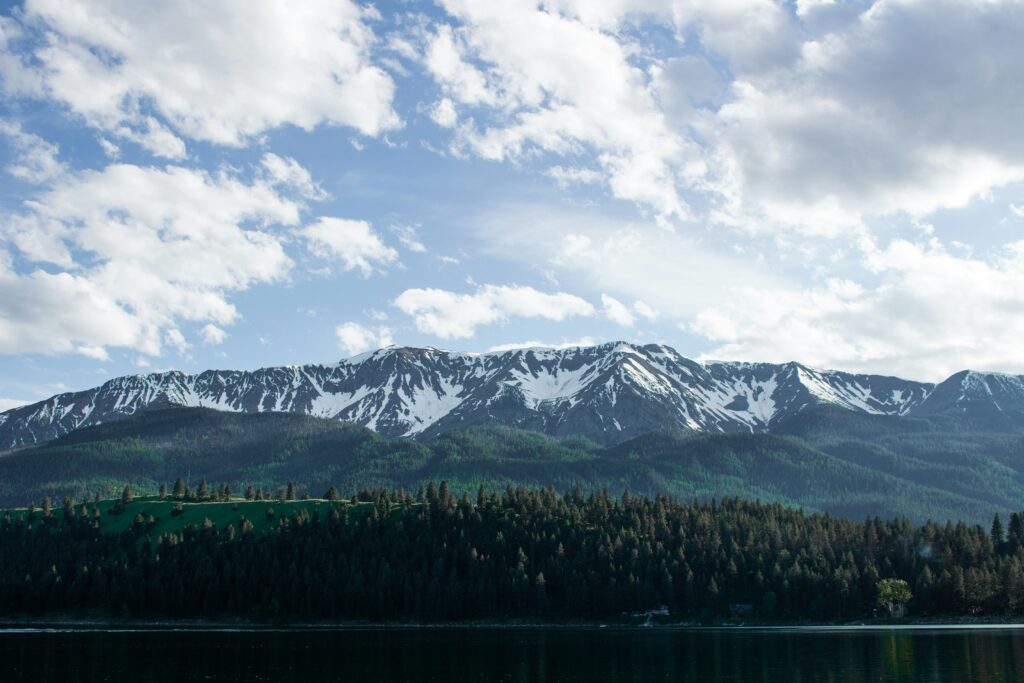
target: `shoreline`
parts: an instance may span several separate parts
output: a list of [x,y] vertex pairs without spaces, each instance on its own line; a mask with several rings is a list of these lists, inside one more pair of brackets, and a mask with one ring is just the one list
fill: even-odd
[[708,623],[682,621],[653,623],[649,622],[635,623],[623,621],[535,622],[502,621],[460,622],[306,622],[276,623],[239,620],[186,620],[164,619],[142,620],[107,618],[0,618],[0,634],[59,632],[193,632],[370,631],[533,630],[567,631],[574,630],[634,630],[779,631],[811,631],[826,632],[904,630],[989,630],[1024,629],[1024,617],[993,618],[983,617],[938,617],[926,619],[869,619],[844,622],[759,622],[755,621],[737,622],[724,621]]

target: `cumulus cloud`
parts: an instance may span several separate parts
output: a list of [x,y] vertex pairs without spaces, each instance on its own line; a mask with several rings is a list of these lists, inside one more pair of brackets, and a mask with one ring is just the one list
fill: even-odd
[[604,175],[599,170],[587,168],[570,167],[560,166],[553,166],[545,171],[546,175],[554,180],[563,188],[579,184],[591,184],[600,182]]
[[265,153],[261,160],[261,164],[271,185],[293,188],[300,195],[305,198],[318,201],[326,199],[328,195],[312,178],[308,170],[292,157],[282,157],[272,153]]
[[505,321],[513,317],[536,318],[559,321],[575,316],[589,316],[595,313],[593,305],[581,298],[567,293],[545,293],[528,286],[484,285],[471,294],[462,294],[440,289],[407,289],[392,302],[399,310],[413,317],[416,326],[420,331],[446,339],[473,337],[477,327]]
[[106,138],[101,137],[98,138],[98,142],[105,155],[112,160],[116,160],[120,157],[121,153],[120,147]]
[[557,343],[545,343],[540,341],[534,340],[522,342],[501,344],[492,346],[486,350],[490,353],[499,353],[529,348],[560,349],[564,349],[593,346],[598,343],[593,337],[583,337],[572,341],[565,341]]
[[365,278],[371,275],[376,269],[395,262],[398,257],[397,251],[385,244],[366,221],[329,217],[320,217],[316,222],[299,231],[313,252],[323,258],[340,263],[345,270],[358,269]]
[[59,147],[34,134],[24,131],[19,123],[10,121],[0,120],[0,134],[6,137],[14,153],[12,161],[4,168],[10,175],[31,183],[43,183],[54,179],[64,174],[67,170],[66,166],[59,158]]
[[877,284],[869,285],[835,277],[819,286],[781,289],[738,288],[731,299],[697,314],[692,330],[719,344],[708,357],[781,361],[797,358],[813,365],[895,373],[936,381],[964,368],[1024,372],[1019,350],[1024,328],[1024,242],[1009,243],[990,259],[956,256],[937,243],[923,246],[897,239],[885,248],[868,252],[865,265],[879,276]]
[[612,322],[625,327],[633,327],[635,323],[635,317],[633,313],[627,306],[616,299],[606,294],[602,294],[601,297],[604,316]]
[[418,233],[418,227],[414,225],[403,225],[397,224],[391,226],[391,230],[395,233],[398,238],[400,243],[407,249],[412,252],[423,253],[427,251],[426,247],[420,239]]
[[[1024,108],[1018,65],[1024,61],[1024,4],[1008,0],[858,0],[853,2],[754,0],[634,0],[483,3],[472,0],[446,0],[449,26],[426,32],[423,62],[440,90],[459,112],[447,125],[455,152],[537,168],[569,191],[578,183],[594,183],[650,212],[634,224],[560,216],[558,211],[502,207],[483,219],[479,233],[493,255],[552,270],[552,281],[573,281],[620,298],[601,306],[607,318],[625,324],[666,315],[715,343],[714,355],[766,358],[932,375],[965,366],[1019,368],[1011,343],[1020,333],[997,312],[1016,311],[1021,267],[1012,244],[993,256],[991,236],[967,209],[1007,196],[1024,178],[1024,133],[1018,123]],[[676,228],[674,233],[652,230],[651,215]],[[931,216],[943,210],[937,242]],[[906,263],[880,257],[899,252]],[[1009,215],[1023,215],[1016,200]]]
[[394,344],[393,332],[390,328],[383,326],[377,326],[373,328],[367,327],[354,322],[347,322],[336,327],[336,334],[340,346],[349,356]]
[[0,397],[0,412],[4,412],[28,404],[28,401],[23,400]]
[[[866,218],[896,214],[926,215],[938,209],[962,207],[999,187],[1024,178],[1024,136],[1016,123],[1024,106],[1017,83],[1024,50],[1018,37],[1024,29],[1024,5],[1008,0],[972,3],[955,0],[882,0],[845,3],[801,0],[794,11],[778,0],[690,0],[617,0],[599,3],[571,0],[542,3],[444,0],[451,25],[442,25],[424,38],[422,61],[449,103],[438,123],[453,130],[451,147],[458,152],[496,160],[517,160],[538,154],[574,159],[547,172],[561,184],[604,181],[614,196],[635,201],[665,220],[692,216],[690,194],[701,197],[711,222],[743,229],[798,230],[831,236],[862,229]],[[668,51],[651,47],[648,31],[665,31],[677,41]]]
[[801,44],[800,59],[790,68],[759,79],[738,77],[732,86],[733,95],[707,127],[720,163],[716,180],[725,220],[748,224],[761,220],[771,226],[793,226],[830,235],[860,224],[866,217],[902,212],[924,216],[938,209],[963,207],[997,187],[1024,178],[1024,136],[1015,122],[1024,102],[1015,84],[1024,49],[1017,37],[1024,28],[1024,8],[1019,3],[891,0],[881,0],[841,29]]
[[444,128],[450,128],[454,127],[458,120],[458,114],[454,104],[450,98],[445,97],[436,102],[430,110],[430,117],[436,124]]
[[[425,40],[423,63],[452,105],[434,111],[437,123],[455,130],[451,148],[458,154],[472,153],[493,160],[519,159],[535,151],[573,157],[585,151],[593,155],[614,195],[652,207],[660,217],[688,216],[688,205],[677,190],[678,178],[694,173],[691,163],[699,161],[696,151],[669,128],[648,87],[648,75],[630,61],[637,51],[614,35],[569,15],[534,3],[451,0],[440,3],[460,26],[439,25]],[[489,114],[479,124],[472,118],[456,126],[455,106],[459,105]],[[591,177],[576,175],[577,181]]]
[[370,54],[376,39],[371,26],[377,11],[348,0],[311,0],[301,3],[253,3],[241,0],[213,3],[170,2],[138,3],[103,0],[72,6],[64,0],[32,0],[19,15],[21,25],[6,17],[0,26],[1,74],[6,91],[53,99],[101,130],[136,142],[157,155],[178,160],[187,153],[181,137],[236,146],[269,129],[289,123],[309,131],[322,123],[347,126],[374,137],[401,124],[392,107],[395,86],[389,75],[373,63]]
[[[108,347],[126,347],[148,355],[157,355],[166,344],[183,350],[188,345],[178,326],[182,320],[218,327],[234,323],[239,315],[228,296],[256,284],[283,280],[293,263],[284,250],[282,228],[300,223],[301,200],[258,177],[251,179],[228,173],[213,174],[174,166],[159,168],[114,164],[102,170],[75,173],[26,202],[25,211],[4,217],[0,229],[0,353],[45,352],[75,352],[102,359]],[[201,336],[212,341],[218,336],[209,326]],[[23,264],[16,269],[12,249]]]
[[488,254],[533,267],[542,264],[587,289],[614,292],[621,301],[641,301],[643,305],[631,312],[647,319],[660,314],[676,318],[689,318],[704,308],[708,302],[727,299],[738,282],[757,287],[785,286],[786,279],[773,274],[753,257],[684,234],[659,229],[650,224],[620,221],[594,210],[556,208],[521,203],[507,205],[473,216],[472,223]]
[[656,320],[659,316],[659,312],[641,300],[636,300],[633,305],[633,311],[638,315],[650,321]]
[[225,330],[211,323],[207,323],[199,331],[200,336],[205,344],[212,345],[219,345],[225,341],[228,335]]

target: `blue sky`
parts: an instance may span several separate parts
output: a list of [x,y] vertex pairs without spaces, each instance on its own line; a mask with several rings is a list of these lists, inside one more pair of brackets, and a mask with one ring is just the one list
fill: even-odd
[[169,369],[241,368],[334,360],[390,343],[479,351],[521,344],[576,344],[618,339],[665,342],[691,357],[786,361],[935,380],[963,367],[1024,373],[1024,131],[1024,97],[1019,88],[1024,7],[1012,1],[606,0],[388,2],[218,3],[33,0],[0,7],[0,409],[120,375]]

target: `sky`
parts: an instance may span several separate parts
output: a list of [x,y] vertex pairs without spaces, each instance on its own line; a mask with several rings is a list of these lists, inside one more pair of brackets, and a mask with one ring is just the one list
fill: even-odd
[[391,343],[479,352],[520,346],[583,345],[613,340],[668,344],[691,358],[784,362],[937,381],[963,368],[1024,373],[1024,2],[1007,0],[454,0],[363,3],[352,0],[266,1],[0,0],[0,410],[133,373],[332,362]]

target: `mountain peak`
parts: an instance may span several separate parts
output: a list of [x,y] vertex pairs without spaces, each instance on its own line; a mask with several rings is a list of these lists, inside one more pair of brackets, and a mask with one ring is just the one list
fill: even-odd
[[352,357],[333,365],[307,365],[265,368],[251,372],[212,370],[193,375],[177,371],[119,377],[91,390],[63,394],[0,414],[0,448],[44,442],[84,426],[120,419],[154,406],[191,406],[238,412],[293,412],[357,423],[388,436],[430,437],[452,429],[478,424],[502,424],[559,435],[582,435],[607,444],[656,430],[769,432],[775,424],[814,405],[829,404],[860,413],[888,415],[1024,415],[1024,379],[1016,376],[963,371],[937,386],[891,377],[816,370],[798,363],[695,362],[665,345],[611,341],[596,346],[515,349],[478,354],[453,352],[430,347],[391,346]]

